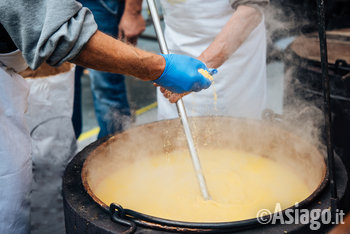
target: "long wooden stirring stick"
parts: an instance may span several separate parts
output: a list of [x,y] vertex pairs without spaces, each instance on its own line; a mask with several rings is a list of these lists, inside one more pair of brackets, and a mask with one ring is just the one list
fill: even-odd
[[[194,143],[190,128],[189,126],[186,111],[182,99],[179,99],[176,104],[178,113],[181,119],[183,127],[186,137],[189,150],[191,155],[192,163],[196,173],[202,195],[205,200],[210,200],[211,198],[208,191],[205,179],[203,175],[201,165],[197,153]],[[148,5],[150,13],[152,18],[155,31],[157,36],[160,49],[163,54],[169,54],[168,48],[166,43],[160,23],[158,12],[155,4],[154,0],[147,0]]]

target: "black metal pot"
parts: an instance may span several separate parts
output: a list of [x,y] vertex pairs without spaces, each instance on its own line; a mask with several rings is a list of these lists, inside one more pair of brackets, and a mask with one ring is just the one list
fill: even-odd
[[[147,142],[147,144],[154,144],[153,147],[147,147],[150,154],[159,152],[159,148],[170,150],[174,147],[185,147],[186,143],[182,135],[180,122],[175,120],[152,123],[134,128],[110,138],[97,141],[86,148],[76,156],[66,169],[63,185],[66,227],[67,233],[119,233],[126,230],[130,232],[136,231],[141,233],[154,232],[196,232],[233,232],[238,231],[252,233],[265,230],[269,233],[274,233],[300,231],[308,232],[309,228],[307,225],[260,225],[257,218],[234,222],[212,223],[202,223],[180,222],[172,220],[167,220],[160,217],[154,217],[121,207],[117,203],[110,206],[102,202],[94,195],[89,186],[88,173],[87,167],[93,168],[96,162],[100,162],[104,158],[109,158],[108,154],[116,154],[110,150],[118,146],[128,148],[131,156],[143,149],[138,143],[145,142],[145,137],[148,133],[153,139],[157,136],[163,140]],[[296,163],[300,165],[300,173],[305,170],[304,166],[320,163],[319,180],[316,184],[314,192],[306,199],[300,202],[299,207],[327,209],[329,205],[329,191],[322,192],[328,181],[323,157],[317,149],[291,133],[272,124],[263,124],[259,121],[252,121],[222,117],[211,118],[207,117],[195,118],[196,131],[195,138],[199,145],[209,141],[216,146],[237,147],[254,152],[262,153],[266,149],[279,147],[283,143],[282,147],[287,147],[284,152],[300,153]],[[341,163],[336,159],[337,175],[340,179],[338,183],[340,196],[343,195],[346,182],[346,173]],[[163,144],[170,139],[176,139],[176,144]],[[240,139],[249,138],[250,143],[243,145]],[[136,138],[136,146],[127,142],[128,140]],[[311,177],[316,173],[315,168],[309,168],[313,173],[306,175]],[[294,146],[305,150],[304,153],[295,150]],[[312,163],[306,163],[307,157],[312,157]],[[292,153],[290,158],[286,160],[292,160]],[[258,141],[256,136],[260,136]]]

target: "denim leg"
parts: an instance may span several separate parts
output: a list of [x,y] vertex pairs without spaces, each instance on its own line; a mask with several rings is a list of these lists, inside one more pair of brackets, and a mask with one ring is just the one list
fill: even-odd
[[[119,74],[115,74],[88,69],[90,70],[91,88],[93,96],[95,110],[98,123],[100,127],[100,131],[98,138],[111,134],[112,134],[122,131],[127,126],[130,121],[130,111],[128,103],[124,80],[123,76]],[[99,30],[114,37],[118,37],[118,25],[124,9],[124,1],[118,0],[81,0],[80,2],[91,10],[93,14]]]
[[79,0],[83,5],[91,10],[93,14],[99,30],[114,37],[118,37],[118,26],[122,15],[124,10],[124,0]]
[[82,126],[82,116],[81,97],[81,78],[84,68],[80,66],[76,66],[75,75],[74,94],[74,101],[73,108],[72,121],[75,134],[75,135],[78,140],[79,135],[81,134]]
[[104,137],[104,136],[122,131],[130,122],[131,116],[127,98],[126,90],[123,76],[119,74],[116,74],[91,70],[90,69],[91,84],[91,88],[93,96],[96,115],[98,123],[100,127],[98,138]]

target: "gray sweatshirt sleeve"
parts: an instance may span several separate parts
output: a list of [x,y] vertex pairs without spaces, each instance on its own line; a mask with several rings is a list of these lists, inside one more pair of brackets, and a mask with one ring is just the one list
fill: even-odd
[[59,65],[66,61],[71,61],[78,55],[83,47],[97,30],[97,26],[94,20],[92,13],[75,0],[0,0],[0,21],[17,47],[22,51],[24,57],[31,69],[36,69],[44,61],[53,66]]

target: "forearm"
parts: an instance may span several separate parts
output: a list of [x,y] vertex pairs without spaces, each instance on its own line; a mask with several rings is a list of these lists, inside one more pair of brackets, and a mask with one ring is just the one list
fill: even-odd
[[73,62],[79,65],[97,70],[101,70],[109,72],[131,75],[139,78],[143,80],[153,80],[160,77],[165,67],[165,61],[162,56],[147,52],[126,44],[111,37],[99,31],[97,31],[91,38],[79,55]]
[[124,41],[136,45],[139,36],[145,29],[146,25],[141,13],[142,9],[142,0],[126,0],[124,12],[119,25],[119,38]]
[[239,6],[235,12],[215,39],[209,46],[199,57],[199,59],[206,63],[207,66],[211,68],[217,68],[223,64],[243,43],[247,39],[250,34],[258,25],[262,21],[262,16],[260,12],[255,8],[247,6]]
[[125,7],[124,12],[131,14],[140,14],[142,10],[142,4],[143,0],[125,0]]

